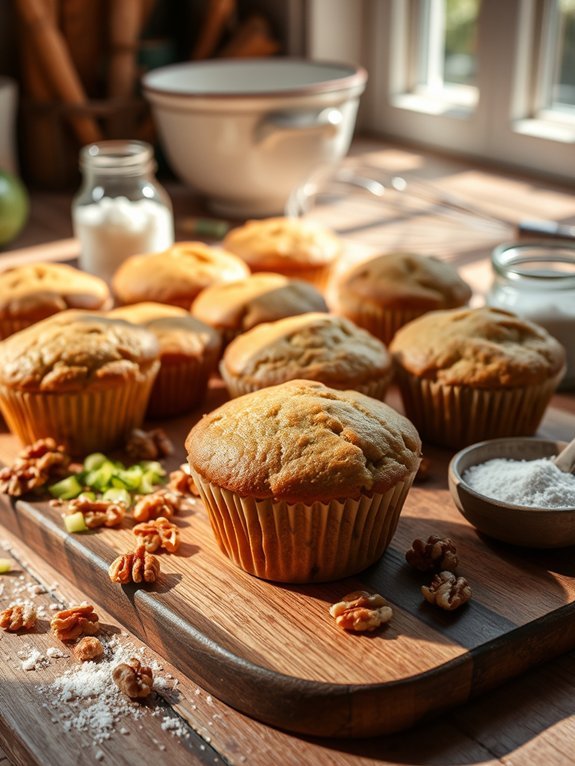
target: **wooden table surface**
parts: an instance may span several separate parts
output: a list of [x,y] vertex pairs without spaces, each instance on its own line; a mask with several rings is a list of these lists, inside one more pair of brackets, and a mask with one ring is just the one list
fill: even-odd
[[[18,764],[136,763],[183,764],[307,764],[322,766],[457,764],[512,764],[516,766],[557,766],[575,763],[575,651],[544,664],[475,701],[406,732],[367,740],[322,740],[287,734],[251,720],[226,706],[144,647],[147,659],[156,660],[167,691],[136,711],[128,706],[119,718],[113,736],[98,742],[90,731],[79,731],[68,725],[51,696],[50,683],[75,664],[70,658],[55,658],[38,670],[24,670],[18,652],[37,649],[43,657],[50,642],[46,629],[24,637],[5,633],[0,636],[0,748],[0,766],[6,762]],[[366,210],[363,200],[336,215],[337,227],[352,245],[373,250],[407,246],[422,252],[436,252],[455,262],[476,290],[475,302],[480,303],[490,279],[487,257],[493,243],[513,237],[513,225],[522,218],[544,218],[575,224],[575,196],[572,189],[532,179],[500,175],[493,171],[370,141],[355,144],[352,154],[371,172],[387,176],[418,177],[432,182],[434,189],[461,195],[505,222],[498,227],[478,224],[475,218],[447,215],[443,209],[391,203],[388,208]],[[58,563],[41,560],[8,530],[0,527],[0,556],[12,556],[17,570],[0,580],[1,605],[12,595],[32,594],[48,611],[51,604],[83,601],[84,595],[58,573]],[[37,258],[35,246],[53,242],[48,255],[58,260],[73,257],[78,253],[69,222],[70,194],[33,193],[30,222],[9,252],[0,254],[0,266]],[[190,217],[206,212],[192,194],[175,184],[168,184],[175,208],[178,239],[190,238]],[[142,644],[99,607],[98,611],[106,630],[136,650]],[[553,408],[575,413],[575,395],[566,392],[553,398]],[[6,453],[7,436],[0,435],[0,454]]]

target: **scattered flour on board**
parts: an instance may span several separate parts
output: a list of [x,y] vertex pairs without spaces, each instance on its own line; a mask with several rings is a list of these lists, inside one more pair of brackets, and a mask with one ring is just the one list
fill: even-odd
[[550,509],[555,508],[575,508],[575,476],[561,471],[550,459],[544,458],[528,461],[519,461],[497,458],[469,468],[463,475],[463,480],[475,491],[488,497],[510,504]]

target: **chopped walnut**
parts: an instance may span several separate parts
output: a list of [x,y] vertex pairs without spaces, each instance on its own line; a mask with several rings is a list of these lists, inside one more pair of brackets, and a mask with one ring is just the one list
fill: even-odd
[[172,455],[174,451],[173,444],[163,429],[158,428],[147,431],[137,428],[132,430],[127,440],[126,449],[127,454],[136,461],[147,460],[157,460]]
[[74,654],[77,659],[83,662],[96,659],[104,655],[104,647],[98,638],[91,636],[86,636],[77,643],[73,649]]
[[15,497],[19,497],[37,488],[44,486],[50,481],[64,477],[70,464],[70,457],[65,451],[63,446],[57,444],[53,438],[39,439],[19,452],[13,464],[0,470],[0,492]]
[[428,458],[422,457],[418,470],[415,477],[415,483],[423,483],[427,481],[431,478],[431,462]]
[[445,610],[451,611],[459,607],[471,599],[472,593],[471,589],[467,581],[462,577],[457,577],[452,572],[446,571],[442,571],[435,576],[429,586],[422,586],[421,589],[422,594],[429,603],[434,604]]
[[125,663],[119,664],[113,669],[112,674],[113,679],[120,691],[133,699],[147,697],[152,690],[153,684],[153,676],[151,668],[143,665],[137,658],[131,658]]
[[97,634],[100,629],[99,619],[92,605],[88,604],[83,604],[57,612],[51,621],[50,626],[56,637],[62,641],[69,641],[74,640],[83,635],[87,635],[92,636]]
[[144,545],[139,545],[135,552],[121,555],[116,558],[109,567],[109,576],[112,581],[124,584],[133,582],[138,584],[143,582],[150,583],[155,582],[160,572],[160,565],[158,559],[154,556],[147,552]]
[[451,539],[447,537],[443,538],[437,535],[431,535],[426,542],[420,539],[414,539],[411,549],[406,552],[405,557],[408,563],[416,569],[422,572],[439,571],[455,571],[459,562],[457,557],[455,545]]
[[14,604],[0,612],[0,627],[9,632],[16,632],[22,629],[29,630],[35,626],[37,617],[35,606],[29,605]]
[[64,507],[64,514],[69,515],[78,512],[82,512],[87,527],[91,529],[103,526],[108,527],[114,527],[120,525],[127,510],[125,505],[121,503],[102,500],[92,500],[80,497],[69,501]]
[[153,553],[161,547],[171,553],[176,552],[180,544],[180,534],[178,528],[165,517],[159,517],[148,522],[144,522],[136,525],[132,530],[141,544],[143,544],[149,553]]
[[132,514],[135,521],[140,522],[146,522],[153,519],[161,517],[170,518],[180,510],[180,498],[172,493],[160,490],[150,494],[140,496],[134,506]]
[[357,632],[371,631],[390,621],[393,615],[393,611],[382,596],[378,594],[371,594],[365,591],[356,591],[347,595],[339,602],[332,605],[329,611],[331,616],[335,618],[336,624],[346,630]]
[[193,495],[198,496],[199,494],[193,478],[189,472],[189,467],[184,464],[179,469],[172,471],[169,475],[168,489],[176,493],[183,495]]

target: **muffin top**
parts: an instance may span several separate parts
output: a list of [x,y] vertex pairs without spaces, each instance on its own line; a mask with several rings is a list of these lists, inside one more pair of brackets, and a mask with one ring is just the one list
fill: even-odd
[[150,301],[174,305],[187,309],[201,290],[217,282],[233,281],[249,275],[249,269],[240,258],[220,248],[211,247],[201,242],[180,242],[165,251],[131,256],[123,262],[113,276],[113,290],[122,303],[128,304],[146,301]]
[[333,287],[335,299],[341,308],[352,307],[358,304],[382,306],[390,308],[411,308],[424,311],[453,308],[465,305],[470,299],[472,292],[467,283],[463,281],[454,267],[433,257],[401,252],[382,254],[356,264],[340,273],[334,281]]
[[399,365],[414,375],[450,385],[461,385],[482,388],[510,388],[540,383],[559,373],[565,364],[565,353],[563,348],[544,328],[505,311],[487,307],[475,309],[459,309],[431,312],[409,323],[398,331],[389,348]]
[[275,273],[260,272],[237,281],[214,285],[205,289],[195,300],[192,307],[192,314],[216,329],[244,332],[262,323],[314,311],[327,311],[327,307],[321,293],[309,283],[301,280],[289,279],[285,276]]
[[391,358],[382,342],[347,319],[320,313],[308,313],[297,316],[285,318],[272,323],[261,324],[232,341],[224,353],[223,366],[230,376],[241,377],[244,382],[260,386],[271,385],[298,378],[316,380],[337,388],[345,388],[372,380],[375,375],[385,375],[391,371]]
[[193,317],[184,309],[169,305],[151,302],[144,302],[120,307],[109,312],[106,316],[119,318],[144,327],[154,333],[158,341],[160,355],[162,363],[181,360],[184,356],[199,359],[206,357],[213,357],[215,363],[219,355],[221,344],[219,334],[211,327]]
[[385,404],[353,391],[336,391],[316,382],[297,380],[254,392],[228,402],[204,417],[190,432],[186,441],[189,464],[204,479],[243,496],[298,502],[327,501],[339,498],[354,498],[375,492],[384,492],[413,473],[419,465],[421,444],[417,431],[410,421]]
[[65,264],[53,263],[35,263],[7,269],[0,273],[0,318],[39,320],[61,311],[74,308],[95,311],[108,309],[111,304],[109,289],[103,280]]
[[250,267],[260,270],[268,270],[298,268],[310,265],[321,265],[329,263],[339,256],[342,249],[341,240],[331,231],[317,222],[294,218],[280,217],[258,220],[251,220],[229,232],[223,240],[223,246],[229,251],[241,257]]
[[148,373],[150,367],[158,362],[158,344],[154,335],[145,329],[121,320],[87,312],[69,310],[40,321],[0,342],[0,383],[12,388],[25,391],[61,392],[75,392],[88,388],[103,388],[123,380],[132,380]]

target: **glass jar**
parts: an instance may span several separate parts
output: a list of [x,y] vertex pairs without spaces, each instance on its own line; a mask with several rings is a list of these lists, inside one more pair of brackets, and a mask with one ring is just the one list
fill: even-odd
[[501,244],[492,253],[493,282],[487,297],[488,305],[508,310],[542,326],[564,346],[567,357],[567,372],[559,388],[568,389],[575,388],[575,246],[565,242],[521,242]]
[[130,255],[164,250],[172,245],[174,240],[174,228],[171,202],[166,192],[156,179],[152,147],[147,143],[136,141],[110,140],[84,146],[80,153],[80,166],[84,181],[72,204],[72,216],[74,232],[80,243],[79,265],[82,269],[109,281],[121,262]]

